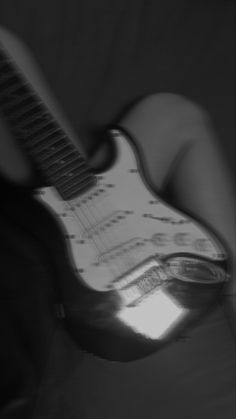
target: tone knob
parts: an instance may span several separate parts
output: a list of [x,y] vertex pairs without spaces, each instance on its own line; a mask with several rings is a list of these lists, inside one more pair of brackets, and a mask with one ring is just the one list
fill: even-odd
[[199,238],[194,241],[194,248],[198,251],[203,252],[207,252],[212,250],[212,244],[210,240],[206,238]]
[[165,233],[157,233],[153,235],[151,240],[152,240],[153,243],[157,246],[164,246],[168,244],[169,240],[169,238],[167,234]]
[[185,233],[181,232],[182,233],[177,233],[175,234],[173,239],[175,244],[179,246],[187,246],[191,245],[192,241],[191,236],[189,233]]

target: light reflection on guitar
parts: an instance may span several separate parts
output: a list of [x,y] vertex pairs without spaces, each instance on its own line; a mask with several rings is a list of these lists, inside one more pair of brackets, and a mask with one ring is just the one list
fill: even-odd
[[131,138],[119,128],[112,128],[109,132],[113,142],[114,155],[113,164],[98,175],[94,173],[40,99],[5,51],[0,49],[1,76],[0,85],[0,108],[15,135],[44,176],[49,186],[35,192],[37,197],[58,220],[58,242],[65,258],[69,258],[71,267],[76,275],[79,292],[78,308],[64,305],[65,313],[75,311],[73,326],[82,347],[106,359],[128,361],[144,356],[172,341],[203,316],[216,300],[224,283],[228,280],[227,254],[215,234],[194,220],[171,207],[159,198],[149,187],[142,164],[142,158]]

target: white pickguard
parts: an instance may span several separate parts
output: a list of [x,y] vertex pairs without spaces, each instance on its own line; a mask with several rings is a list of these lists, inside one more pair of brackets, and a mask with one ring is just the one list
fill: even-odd
[[214,238],[196,222],[166,204],[149,189],[139,170],[137,160],[132,147],[125,137],[119,130],[113,131],[115,144],[118,152],[116,162],[112,167],[98,178],[97,185],[81,196],[70,201],[63,201],[53,186],[39,190],[39,198],[49,206],[64,226],[66,236],[72,257],[72,262],[81,279],[90,287],[99,291],[105,291],[111,287],[114,280],[151,256],[158,256],[182,252],[209,257],[214,260],[220,259],[224,256],[221,248]]

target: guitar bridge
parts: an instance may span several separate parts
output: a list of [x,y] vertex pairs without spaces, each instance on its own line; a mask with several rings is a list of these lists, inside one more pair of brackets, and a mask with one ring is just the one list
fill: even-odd
[[159,289],[164,287],[168,277],[164,270],[162,265],[159,261],[154,258],[147,259],[148,260],[119,278],[116,279],[113,284],[114,288],[118,291],[126,306],[134,306],[138,304],[142,300],[151,293]]

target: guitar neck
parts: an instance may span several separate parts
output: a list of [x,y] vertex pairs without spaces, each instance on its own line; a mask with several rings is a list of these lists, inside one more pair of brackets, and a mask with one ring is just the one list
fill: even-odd
[[15,138],[20,141],[21,145],[33,161],[48,183],[56,188],[63,199],[67,200],[72,199],[85,191],[95,184],[96,178],[84,158],[48,109],[31,85],[18,68],[16,64],[0,44],[0,110],[9,126]]

